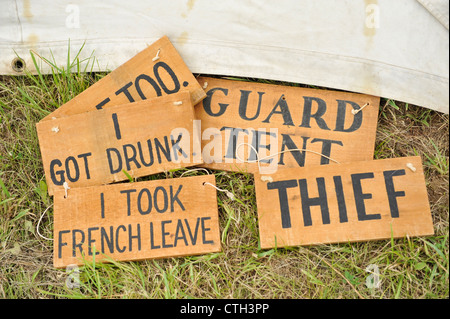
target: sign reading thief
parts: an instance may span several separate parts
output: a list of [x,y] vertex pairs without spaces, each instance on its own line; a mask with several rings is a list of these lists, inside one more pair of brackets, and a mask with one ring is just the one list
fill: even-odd
[[213,174],[193,177],[126,183],[70,189],[66,198],[64,190],[59,189],[55,190],[54,203],[54,266],[58,268],[73,264],[81,264],[86,260],[101,261],[108,257],[118,261],[124,261],[192,255],[221,251],[216,189],[204,183],[216,184]]
[[127,174],[132,177],[139,177],[153,174],[176,168],[191,166],[201,161],[197,156],[194,162],[192,141],[195,137],[193,132],[194,111],[188,91],[178,93],[119,106],[114,106],[103,110],[88,112],[37,123],[37,129],[43,163],[49,194],[52,195],[55,187],[63,188],[65,181],[70,188],[77,187],[100,185],[128,179]]
[[196,118],[201,120],[202,142],[202,153],[205,167],[234,171],[258,172],[258,165],[256,161],[260,160],[261,167],[266,167],[274,171],[278,168],[293,167],[301,167],[311,164],[327,164],[332,161],[341,162],[368,160],[373,158],[379,102],[378,97],[342,92],[227,80],[205,77],[199,77],[199,82],[205,90],[207,95],[203,101],[195,106]]
[[255,174],[255,182],[261,247],[263,248],[382,239],[394,237],[434,235],[433,226],[420,156],[349,163],[339,165],[313,166],[307,168],[281,169],[276,173],[261,179],[263,175]]
[[205,93],[168,38],[165,36],[152,44],[125,63],[68,102],[63,105],[42,120],[48,120],[61,117],[128,103],[171,94],[186,90],[190,92],[192,105],[199,102],[205,97]]

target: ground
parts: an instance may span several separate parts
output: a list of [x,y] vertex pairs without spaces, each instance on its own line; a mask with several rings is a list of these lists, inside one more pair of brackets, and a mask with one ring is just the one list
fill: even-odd
[[[42,237],[52,238],[52,201],[47,192],[35,125],[38,121],[103,77],[105,73],[84,72],[75,60],[64,69],[54,68],[55,73],[51,75],[0,76],[0,298],[320,298],[368,298],[383,299],[406,298],[448,298],[449,212],[449,116],[429,109],[384,98],[381,99],[374,158],[378,159],[417,155],[422,158],[435,232],[435,236],[264,250],[258,249],[257,212],[252,175],[214,171],[219,188],[232,189],[239,201],[233,201],[224,193],[218,192],[222,252],[200,256],[151,260],[137,262],[89,263],[73,274],[64,269],[55,269],[52,264],[53,242]],[[204,174],[201,170],[191,175]],[[173,172],[172,177],[182,173]]]

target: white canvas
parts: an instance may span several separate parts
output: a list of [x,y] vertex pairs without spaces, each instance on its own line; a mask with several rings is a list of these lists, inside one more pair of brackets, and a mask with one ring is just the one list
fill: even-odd
[[[143,1],[58,1],[2,0],[0,14],[0,74],[22,74],[13,69],[14,59],[20,57],[29,71],[34,71],[30,50],[63,66],[67,64],[69,39],[70,43],[70,58],[74,57],[83,44],[80,60],[95,56],[93,71],[114,69],[163,35],[167,35],[193,73],[260,78],[308,84],[385,97],[449,113],[449,49],[448,0],[361,0],[289,0],[269,1],[231,0],[223,1],[199,0]],[[50,72],[50,67],[39,59],[42,72]]]

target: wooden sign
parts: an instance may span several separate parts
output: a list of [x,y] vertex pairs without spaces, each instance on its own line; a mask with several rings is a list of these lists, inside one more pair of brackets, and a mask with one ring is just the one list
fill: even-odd
[[87,260],[105,261],[106,256],[118,261],[126,261],[202,254],[221,251],[216,189],[204,183],[215,185],[214,175],[201,176],[130,183],[123,183],[101,186],[70,189],[66,199],[64,190],[59,189],[55,190],[54,203],[54,266],[58,268],[73,264],[82,264]]
[[345,162],[367,160],[373,159],[379,103],[378,97],[342,92],[227,80],[205,77],[198,77],[199,82],[205,89],[207,96],[203,101],[195,106],[196,118],[201,120],[202,142],[203,167],[233,171],[258,172],[257,158],[260,160],[261,167],[271,169],[297,167],[313,164],[327,164],[331,162]]
[[63,187],[66,181],[71,188],[105,184],[129,179],[127,174],[132,177],[139,177],[177,168],[191,166],[201,161],[198,156],[193,155],[192,141],[196,138],[193,133],[194,111],[188,91],[109,108],[93,112],[88,112],[37,123],[37,129],[43,163],[49,194],[52,195],[55,187]]
[[192,104],[195,105],[205,97],[205,93],[168,38],[164,36],[87,89],[43,119],[47,120],[104,108],[111,106],[129,103],[154,97],[167,95],[186,90],[190,91]]
[[384,239],[394,237],[434,235],[433,226],[420,156],[348,163],[338,165],[312,166],[308,168],[280,169],[276,174],[268,175],[255,174],[255,182],[261,247],[263,248],[343,242]]

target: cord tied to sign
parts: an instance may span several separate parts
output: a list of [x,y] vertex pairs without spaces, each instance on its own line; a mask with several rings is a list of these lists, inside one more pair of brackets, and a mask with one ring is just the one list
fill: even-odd
[[68,196],[68,190],[71,188],[69,187],[67,182],[64,182],[63,185],[65,191],[65,195],[64,198],[67,198]]
[[154,62],[156,61],[159,60],[160,57],[159,56],[161,49],[158,49],[156,56],[151,60]]
[[273,182],[273,178],[270,176],[263,176],[265,175],[261,176],[261,181],[266,182]]
[[235,200],[235,198],[234,194],[227,190],[219,188],[216,186],[208,182],[203,182],[204,187],[206,185],[207,185],[212,187],[221,192],[225,192],[228,197],[232,200]]
[[[41,234],[39,230],[41,221],[42,221],[44,215],[45,215],[49,208],[53,206],[53,203],[47,207],[41,215],[38,221],[36,228],[37,234],[42,238],[48,240],[54,240],[51,238],[45,237],[45,236]],[[68,191],[70,188],[67,182],[64,182],[63,185],[65,192],[64,198],[67,198],[68,196]]]
[[46,237],[40,233],[39,228],[40,228],[40,224],[42,220],[44,215],[45,215],[49,208],[53,206],[53,203],[47,207],[41,215],[38,221],[36,228],[37,233],[40,237],[44,239],[53,241],[53,239],[51,238]]
[[[225,193],[228,197],[229,199],[234,200],[235,200],[234,194],[228,190],[220,188],[208,182],[203,182],[203,186],[207,185],[213,187],[220,192],[221,192]],[[183,175],[191,172],[200,171],[205,171],[206,173],[206,174],[210,175],[208,170],[205,168],[193,168],[186,171],[181,174],[180,178],[184,176]]]
[[[310,152],[326,158],[338,164],[341,164],[336,160],[319,152],[313,151],[314,150],[302,149],[291,149],[283,151],[282,151],[260,158],[258,152],[254,146],[248,143],[241,143],[237,145],[235,154],[237,159],[242,162],[245,163],[257,163],[259,172],[261,173],[261,166],[260,161],[268,159],[274,157],[287,152],[299,151],[306,152]],[[254,160],[244,160],[239,156],[238,152],[239,148],[243,145],[247,145],[254,151],[256,155],[256,159]],[[270,181],[270,178],[267,176],[263,176],[260,178],[264,181]]]
[[[222,192],[226,193],[227,197],[231,199],[231,200],[235,200],[235,195],[231,192],[227,190],[219,188],[216,186],[208,182],[203,182],[203,186],[208,185],[206,186],[210,186],[221,192]],[[206,172],[208,176],[210,173],[207,169],[203,168],[194,168],[186,171],[181,174],[180,178],[184,176],[183,175],[194,171],[198,171],[202,170]]]
[[199,171],[201,170],[206,172],[208,176],[209,174],[210,176],[210,172],[207,169],[203,168],[192,168],[194,169],[190,169],[184,172],[180,175],[180,178],[184,176],[184,174],[191,173],[189,172]]
[[412,172],[416,172],[416,169],[412,163],[407,163],[406,165]]
[[356,110],[354,109],[351,110],[352,114],[355,115],[359,113],[361,111],[367,106],[371,103],[368,102],[361,107],[361,108]]

